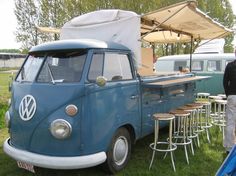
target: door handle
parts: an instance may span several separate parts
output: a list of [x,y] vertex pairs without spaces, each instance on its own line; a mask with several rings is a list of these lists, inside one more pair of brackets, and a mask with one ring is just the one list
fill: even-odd
[[140,96],[138,95],[133,95],[129,98],[132,99],[136,99]]

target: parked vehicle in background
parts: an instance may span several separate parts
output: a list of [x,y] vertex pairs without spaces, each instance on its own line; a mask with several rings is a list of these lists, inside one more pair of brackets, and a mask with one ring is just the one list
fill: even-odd
[[[197,92],[208,92],[213,95],[224,93],[223,85],[222,83],[224,70],[227,64],[235,59],[235,57],[234,53],[213,54],[209,53],[210,54],[193,54],[192,57],[192,72],[196,73],[196,75],[203,76],[211,76],[211,78],[207,81],[201,81],[197,82],[196,89]],[[170,56],[166,56],[158,58],[157,62],[155,64],[156,71],[159,73],[162,72],[177,72],[185,68],[190,68],[190,55],[174,55]]]

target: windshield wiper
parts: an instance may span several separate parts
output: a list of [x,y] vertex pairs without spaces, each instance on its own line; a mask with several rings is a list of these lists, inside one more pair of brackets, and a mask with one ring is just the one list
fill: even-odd
[[55,83],[55,81],[50,67],[47,61],[47,66],[51,80],[54,85]]
[[52,73],[51,69],[47,61],[47,66],[50,76],[51,80],[53,84],[58,83],[60,83],[64,81],[64,79],[59,79],[55,80]]
[[25,71],[24,67],[22,67],[21,74],[21,81],[25,79]]

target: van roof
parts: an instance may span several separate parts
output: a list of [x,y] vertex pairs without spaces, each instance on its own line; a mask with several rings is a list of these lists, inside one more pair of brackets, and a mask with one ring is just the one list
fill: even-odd
[[[192,59],[203,60],[214,60],[221,59],[225,58],[223,59],[228,59],[232,60],[236,59],[234,53],[225,53],[219,54],[217,53],[213,54],[207,53],[209,54],[192,54]],[[159,57],[158,60],[186,60],[190,59],[190,54],[185,54],[183,55],[174,55]]]
[[90,49],[95,48],[106,49],[106,48],[118,50],[129,50],[128,48],[123,45],[113,42],[107,42],[98,40],[90,39],[72,39],[70,40],[62,40],[51,42],[46,43],[35,46],[28,52],[31,53],[37,52],[54,51],[65,50],[82,49]]

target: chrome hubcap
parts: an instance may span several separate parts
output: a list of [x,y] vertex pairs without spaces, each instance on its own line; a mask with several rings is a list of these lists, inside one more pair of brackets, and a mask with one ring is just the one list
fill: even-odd
[[127,139],[123,136],[120,136],[116,141],[114,145],[113,153],[113,157],[116,164],[118,165],[122,165],[125,161],[127,157],[128,153],[128,143]]

